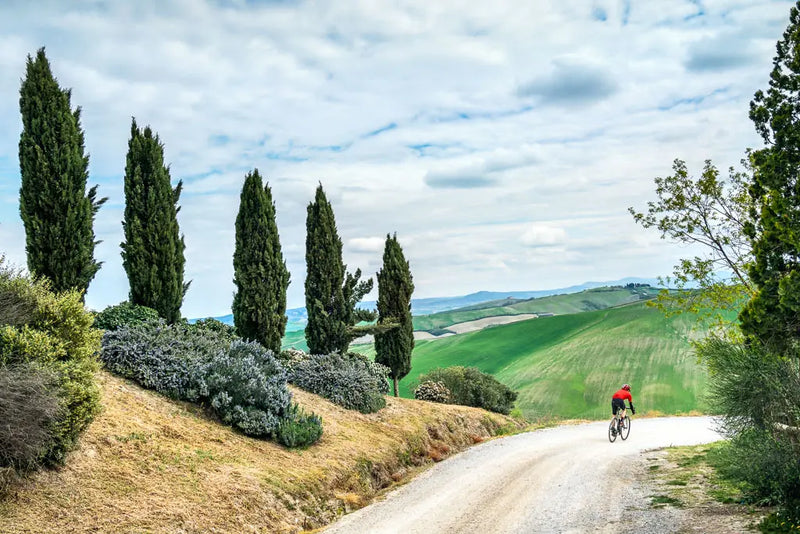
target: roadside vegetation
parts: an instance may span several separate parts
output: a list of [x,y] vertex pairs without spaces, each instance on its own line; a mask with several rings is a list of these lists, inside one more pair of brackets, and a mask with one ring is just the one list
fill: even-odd
[[522,427],[516,420],[477,409],[386,397],[386,406],[377,413],[365,414],[343,408],[301,389],[290,387],[293,399],[303,410],[317,412],[326,424],[321,440],[308,449],[290,449],[271,441],[248,437],[220,423],[213,415],[191,403],[172,400],[102,370],[98,376],[105,408],[81,439],[80,448],[72,453],[63,469],[35,473],[17,483],[9,494],[0,500],[0,523],[5,534],[87,531],[129,533],[162,531],[165,524],[187,532],[261,532],[294,533],[323,526],[344,513],[362,507],[381,492],[405,482],[426,467],[493,435],[518,431]]
[[68,452],[75,446],[80,434],[91,422],[100,409],[99,394],[94,375],[98,367],[95,355],[100,346],[100,332],[91,328],[93,317],[84,309],[80,293],[76,290],[54,293],[49,283],[23,275],[6,265],[0,256],[0,491],[17,476],[41,467],[60,465],[65,461]]
[[706,255],[682,260],[675,268],[674,277],[680,284],[697,286],[702,290],[689,294],[662,295],[658,302],[667,313],[723,309],[745,301],[736,321],[717,320],[719,328],[695,343],[696,352],[709,369],[710,406],[721,414],[721,426],[731,441],[722,449],[718,472],[742,485],[747,502],[774,505],[777,509],[758,525],[763,532],[796,532],[800,527],[800,362],[800,239],[800,200],[797,177],[800,173],[800,74],[797,67],[800,42],[800,2],[790,9],[789,25],[779,41],[767,90],[758,90],[750,104],[750,117],[765,146],[746,152],[742,171],[730,170],[728,180],[721,179],[718,169],[708,160],[699,178],[692,178],[684,162],[676,159],[672,176],[656,179],[657,201],[650,202],[645,213],[630,209],[636,221],[648,228],[656,228],[664,238],[705,247]]
[[695,446],[675,447],[646,453],[647,467],[645,477],[654,489],[649,497],[652,508],[680,508],[683,512],[683,528],[688,531],[713,532],[742,532],[756,529],[756,525],[773,510],[747,501],[746,488],[742,482],[726,477],[723,471],[728,462],[729,443],[725,441]]

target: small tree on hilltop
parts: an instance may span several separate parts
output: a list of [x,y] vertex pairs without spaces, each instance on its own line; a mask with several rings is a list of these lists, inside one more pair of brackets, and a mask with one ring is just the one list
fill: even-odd
[[19,156],[21,177],[20,200],[20,214],[25,227],[27,260],[29,271],[50,280],[55,291],[76,289],[84,293],[102,264],[94,259],[95,236],[93,228],[94,218],[106,198],[98,199],[95,185],[86,192],[89,159],[84,150],[84,135],[80,125],[80,108],[71,111],[71,92],[60,88],[51,70],[43,48],[38,50],[35,60],[28,55],[25,78],[21,84],[19,100],[23,126],[19,144]]
[[182,189],[182,180],[173,189],[168,167],[163,164],[163,145],[149,126],[140,129],[133,118],[126,162],[124,185],[126,204],[123,223],[125,241],[121,243],[123,263],[130,285],[130,303],[154,308],[158,314],[172,324],[180,319],[180,307],[190,283],[184,283],[184,238],[180,236],[177,218],[179,197]]
[[275,208],[269,185],[262,185],[262,179],[257,169],[247,175],[241,192],[239,212],[236,221],[236,246],[233,258],[234,270],[234,282],[237,288],[232,308],[236,330],[243,338],[257,341],[275,353],[279,353],[287,322],[286,311],[286,293],[290,278],[281,250],[275,215]]
[[411,298],[414,288],[409,265],[395,236],[387,236],[383,258],[383,267],[377,274],[379,295],[378,300],[378,326],[393,326],[390,330],[375,333],[376,362],[387,366],[391,371],[390,375],[393,381],[393,389],[395,397],[399,395],[398,382],[411,371],[411,356],[414,346],[413,327],[411,309]]

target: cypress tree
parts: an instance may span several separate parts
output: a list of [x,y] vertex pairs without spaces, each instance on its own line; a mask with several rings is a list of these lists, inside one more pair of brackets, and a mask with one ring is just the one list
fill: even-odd
[[409,265],[395,236],[387,236],[383,258],[383,268],[377,273],[378,287],[378,326],[392,327],[386,331],[377,330],[375,336],[376,362],[389,367],[393,385],[394,395],[398,396],[398,382],[411,371],[411,355],[414,345],[411,305],[411,297],[414,287]]
[[750,117],[767,146],[752,153],[753,181],[749,189],[755,205],[751,213],[753,220],[744,228],[752,241],[754,258],[749,274],[757,289],[755,296],[746,304],[739,316],[742,330],[751,337],[759,339],[780,351],[792,350],[800,339],[800,241],[800,113],[800,12],[797,5],[791,9],[789,26],[779,41],[767,92],[758,91],[751,103]]
[[142,131],[133,118],[126,162],[124,185],[126,204],[123,223],[125,241],[121,243],[123,263],[130,285],[129,299],[132,304],[143,305],[157,310],[160,316],[172,324],[180,319],[180,308],[189,283],[184,283],[184,238],[180,236],[177,218],[179,197],[182,189],[182,180],[172,189],[169,169],[163,163],[163,145],[148,125]]
[[83,132],[80,125],[80,108],[71,111],[71,92],[60,88],[51,70],[43,48],[38,50],[35,60],[28,55],[25,76],[20,89],[20,108],[23,126],[19,144],[19,154],[21,177],[20,200],[20,213],[26,233],[26,248],[28,268],[31,273],[48,278],[56,291],[75,289],[85,292],[102,264],[94,259],[95,236],[93,228],[94,217],[106,198],[97,199],[97,185],[86,191],[89,159],[85,152]]
[[307,210],[306,260],[307,272],[305,283],[305,297],[308,321],[305,331],[306,340],[311,353],[325,354],[337,351],[345,354],[350,341],[347,330],[347,303],[344,296],[345,267],[342,261],[342,242],[338,235],[332,208],[320,183],[315,194],[315,200],[308,205]]
[[260,173],[256,170],[247,174],[241,191],[239,212],[236,221],[236,244],[233,258],[234,270],[234,280],[237,290],[234,296],[232,308],[236,330],[243,338],[257,341],[275,353],[279,353],[287,321],[286,312],[286,293],[290,278],[281,250],[276,220],[275,207],[269,185],[263,186]]

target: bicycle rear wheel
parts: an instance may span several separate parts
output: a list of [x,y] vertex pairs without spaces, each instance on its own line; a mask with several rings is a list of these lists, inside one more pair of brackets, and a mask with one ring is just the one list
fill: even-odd
[[624,426],[620,431],[620,436],[622,440],[626,440],[628,437],[630,432],[631,426],[630,417],[626,415],[626,416],[623,421],[624,421]]
[[618,434],[616,426],[616,418],[609,424],[608,435],[609,441],[613,443],[615,441]]

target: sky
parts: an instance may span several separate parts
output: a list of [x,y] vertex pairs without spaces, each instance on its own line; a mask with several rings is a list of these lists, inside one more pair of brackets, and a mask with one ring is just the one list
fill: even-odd
[[179,222],[186,244],[186,279],[192,281],[181,312],[189,318],[229,314],[233,291],[234,223],[245,173],[257,167],[272,189],[283,253],[291,275],[287,307],[303,306],[306,208],[320,182],[333,206],[346,264],[372,277],[380,268],[386,235],[395,232],[412,269],[416,298],[467,294],[471,292],[550,289],[584,282],[668,275],[679,258],[699,252],[660,240],[658,232],[637,227],[626,208],[642,209],[655,198],[653,178],[669,175],[674,158],[684,159],[695,176],[709,158],[721,169],[738,165],[747,148],[762,146],[747,113],[754,91],[767,88],[776,43],[788,23],[791,0],[461,0],[305,1],[279,0],[0,0],[0,250],[13,265],[25,266],[25,236],[19,213],[19,88],[27,57],[43,45],[60,86],[72,89],[72,104],[81,107],[92,183],[109,199],[95,219],[96,258],[105,263],[87,291],[87,305],[97,310],[127,299],[128,286],[120,255],[124,165],[132,117],[160,134],[174,183],[184,181]]

